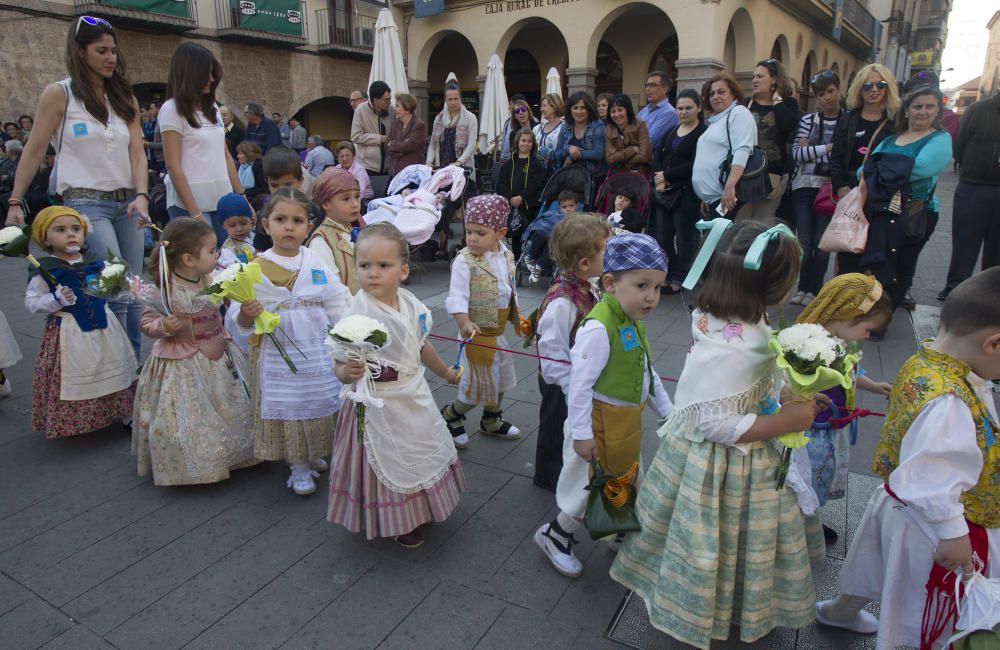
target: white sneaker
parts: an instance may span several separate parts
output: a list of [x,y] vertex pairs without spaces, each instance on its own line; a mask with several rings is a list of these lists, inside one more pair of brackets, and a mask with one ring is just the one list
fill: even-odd
[[617,553],[620,549],[624,541],[626,534],[624,533],[618,533],[613,537],[609,538],[607,542],[608,549],[612,552]]
[[848,621],[843,621],[827,616],[824,611],[824,607],[830,604],[831,600],[817,602],[816,619],[821,625],[846,629],[861,634],[875,634],[878,630],[878,619],[872,614],[864,610],[860,610],[854,618]]
[[329,470],[329,465],[326,460],[321,457],[311,460],[311,467],[314,472],[323,473]]
[[469,435],[465,432],[458,435],[453,435],[453,440],[454,444],[457,449],[465,449],[468,447],[470,440]]
[[805,293],[801,300],[799,304],[806,306],[810,304],[815,298],[815,294],[811,293]]
[[803,291],[797,291],[793,293],[789,300],[789,304],[798,305],[802,304],[802,300],[805,295]]
[[9,378],[5,377],[4,382],[0,386],[0,400],[5,399],[10,397],[12,393],[12,385]]
[[533,285],[539,281],[542,271],[541,267],[532,259],[528,257],[525,257],[525,265],[529,273],[529,280]]
[[311,494],[316,491],[316,486],[314,478],[320,476],[317,472],[311,469],[302,470],[296,467],[293,467],[289,478],[285,486],[292,488],[295,493],[303,496]]
[[551,524],[547,523],[540,527],[534,535],[534,542],[548,558],[554,569],[561,574],[573,578],[579,577],[583,571],[583,565],[573,552],[572,547],[576,540],[571,533],[568,538],[568,544],[563,543],[566,537],[551,530]]

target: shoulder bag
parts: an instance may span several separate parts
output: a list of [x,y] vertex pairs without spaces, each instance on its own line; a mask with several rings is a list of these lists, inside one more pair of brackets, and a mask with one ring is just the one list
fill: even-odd
[[[853,188],[841,199],[836,204],[836,208],[819,244],[819,249],[828,252],[861,254],[866,249],[869,222],[864,213],[867,194],[863,175],[857,187]],[[888,120],[883,120],[870,139],[862,166],[871,152],[871,145]]]
[[[736,186],[736,196],[738,200],[744,203],[762,200],[771,194],[772,188],[768,172],[768,161],[766,151],[755,144],[751,154],[746,164],[742,175]],[[731,170],[733,155],[729,121],[731,114],[726,119],[726,125],[728,148],[726,159],[720,164],[719,181],[724,188]]]

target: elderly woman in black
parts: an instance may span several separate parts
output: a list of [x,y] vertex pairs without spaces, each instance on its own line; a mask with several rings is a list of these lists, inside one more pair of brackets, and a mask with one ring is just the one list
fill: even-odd
[[534,134],[530,129],[523,128],[515,133],[515,143],[512,157],[503,164],[499,173],[497,193],[510,201],[511,205],[510,228],[511,246],[515,259],[521,256],[521,236],[527,226],[534,217],[538,207],[537,203],[546,178],[545,167],[537,157],[537,146]]
[[685,89],[678,94],[676,106],[679,121],[678,125],[668,131],[653,152],[652,166],[654,173],[655,192],[654,235],[667,255],[669,262],[668,283],[662,291],[668,295],[679,293],[697,247],[698,238],[694,224],[699,220],[701,199],[695,194],[692,185],[692,175],[698,140],[707,128],[702,121],[701,98],[695,89]]

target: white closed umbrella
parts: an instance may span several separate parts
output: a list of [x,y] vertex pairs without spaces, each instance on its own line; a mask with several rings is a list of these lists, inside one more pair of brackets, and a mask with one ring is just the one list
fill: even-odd
[[510,116],[510,112],[503,72],[503,65],[498,55],[494,53],[489,60],[485,85],[485,92],[479,120],[479,139],[478,146],[480,153],[489,153],[499,148],[504,126]]
[[453,82],[457,84],[458,80],[457,75],[453,72],[449,72],[446,78],[445,84],[446,83]]
[[562,89],[560,75],[555,67],[551,67],[548,72],[546,78],[546,85],[545,94],[554,94],[562,97]]
[[370,86],[375,81],[381,80],[388,84],[394,96],[399,93],[408,93],[407,77],[403,59],[398,30],[394,22],[391,11],[387,9],[381,9],[376,22],[372,65],[368,85]]

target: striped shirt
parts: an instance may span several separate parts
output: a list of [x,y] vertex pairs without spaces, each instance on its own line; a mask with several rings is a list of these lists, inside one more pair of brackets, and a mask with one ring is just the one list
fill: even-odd
[[[793,160],[798,163],[798,172],[792,183],[792,189],[809,188],[818,188],[825,182],[829,180],[829,172],[822,174],[816,174],[816,168],[818,163],[828,170],[830,159],[830,154],[825,146],[832,141],[835,128],[839,117],[831,118],[824,116],[820,113],[809,113],[802,116],[796,134],[792,152]],[[810,145],[804,146],[798,144],[799,139],[806,139]]]

